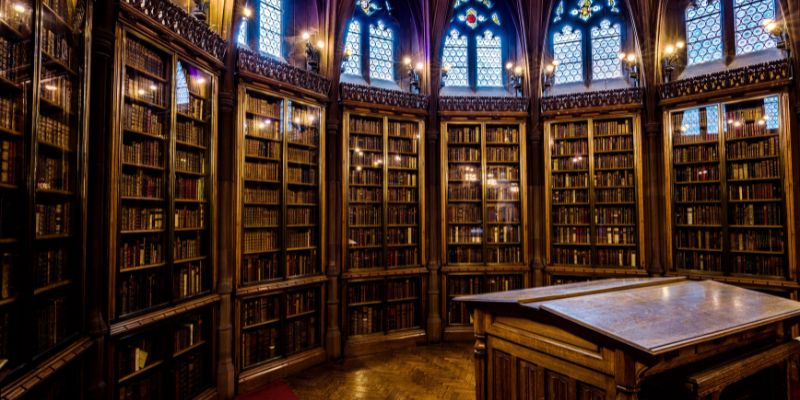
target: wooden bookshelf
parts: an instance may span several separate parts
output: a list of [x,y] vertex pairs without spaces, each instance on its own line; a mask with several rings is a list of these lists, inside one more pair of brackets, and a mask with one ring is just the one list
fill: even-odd
[[[422,320],[425,298],[422,290],[427,272],[425,268],[424,169],[424,153],[422,149],[424,126],[423,120],[389,114],[375,114],[345,111],[343,145],[347,155],[343,167],[343,228],[345,264],[343,297],[344,332],[346,336],[345,353],[349,355],[366,353],[390,345],[425,340],[425,335]],[[392,295],[401,283],[408,296],[396,297]],[[379,295],[377,299],[364,300],[371,295]]]
[[284,369],[291,369],[295,362],[308,366],[323,359],[322,340],[324,290],[321,283],[326,281],[322,262],[324,254],[324,165],[322,156],[325,152],[324,108],[314,102],[275,93],[257,84],[241,83],[238,88],[237,131],[238,164],[240,169],[237,200],[240,225],[236,274],[235,357],[240,386],[250,387],[269,380]]
[[645,275],[644,258],[641,159],[638,115],[620,115],[600,118],[568,119],[548,122],[545,127],[547,144],[545,158],[547,253],[547,275],[559,275],[553,281],[563,280],[565,276],[586,277]]
[[444,340],[469,340],[473,333],[473,329],[471,312],[464,303],[453,302],[452,299],[459,296],[521,289],[528,286],[528,274],[512,271],[506,273],[463,273],[457,272],[444,274],[443,283],[445,290],[442,297],[446,308],[442,316],[445,328],[444,335]]
[[[477,292],[523,288],[529,285],[528,263],[526,157],[525,124],[517,121],[450,121],[442,123],[442,181],[444,185],[442,199],[442,223],[443,268],[442,311],[445,339],[465,338],[468,333],[467,324],[457,319],[450,319],[448,315],[455,315],[458,305],[451,302],[452,284],[463,279],[475,279]],[[508,284],[493,284],[501,273]]]
[[[193,398],[215,387],[212,380],[216,350],[214,327],[218,318],[216,288],[216,173],[217,77],[214,65],[122,23],[117,27],[115,109],[117,114],[112,139],[114,173],[112,178],[111,231],[109,273],[112,365],[110,390],[116,398],[145,397],[162,392],[173,398]],[[189,339],[180,339],[184,327],[190,330]],[[143,362],[136,361],[136,351],[147,356]]]
[[[73,25],[75,2],[68,0],[0,1],[0,140],[0,363],[0,380],[4,386],[13,379],[22,379],[40,366],[44,360],[61,357],[86,328],[84,315],[86,167],[87,152],[86,116],[88,67],[85,63],[88,46],[85,23]],[[34,389],[28,381],[24,390]]]
[[148,398],[161,396],[178,399],[192,399],[213,388],[213,372],[215,367],[213,347],[214,324],[216,311],[214,307],[206,307],[151,326],[142,331],[122,336],[115,341],[112,362],[114,377],[114,398]]
[[792,196],[791,148],[787,127],[788,98],[786,94],[776,94],[733,102],[709,104],[665,112],[665,168],[667,172],[666,192],[670,200],[667,211],[672,234],[668,238],[668,264],[672,273],[707,277],[753,286],[796,287],[797,272],[792,266],[796,265],[793,200]]

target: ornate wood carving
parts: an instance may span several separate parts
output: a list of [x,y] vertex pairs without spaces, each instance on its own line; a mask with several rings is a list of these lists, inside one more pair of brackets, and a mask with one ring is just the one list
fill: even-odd
[[554,96],[546,96],[541,98],[542,109],[543,113],[549,114],[575,110],[621,108],[640,107],[643,103],[643,90],[639,88],[628,88],[606,91],[586,92]]
[[440,112],[527,112],[529,108],[530,99],[526,97],[492,97],[470,96],[443,96],[439,98],[439,108]]
[[225,40],[213,31],[205,24],[191,16],[178,6],[167,0],[122,0],[121,5],[130,7],[155,21],[178,36],[188,41],[221,62],[226,52],[227,44]]
[[782,85],[788,83],[792,77],[791,66],[787,58],[770,62],[752,65],[736,69],[724,71],[666,83],[659,86],[659,94],[662,101],[672,99],[708,94],[720,95],[722,91],[737,90],[743,90],[766,85]]
[[252,51],[240,48],[238,52],[237,66],[239,71],[243,71],[262,76],[270,80],[301,88],[311,92],[316,93],[322,96],[326,96],[330,89],[331,84],[329,80],[320,75],[268,57],[263,57]]
[[340,86],[340,99],[344,102],[350,102],[370,104],[409,109],[427,110],[429,99],[428,95],[418,95],[406,92],[361,85],[342,83]]

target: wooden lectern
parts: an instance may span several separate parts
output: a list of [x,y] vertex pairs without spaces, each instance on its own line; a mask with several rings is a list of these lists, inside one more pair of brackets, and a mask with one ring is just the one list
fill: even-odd
[[461,297],[455,300],[466,302],[473,310],[477,399],[582,399],[718,399],[756,390],[755,399],[789,398],[786,361],[800,352],[800,343],[793,339],[791,327],[800,319],[800,303],[782,298],[713,281],[692,281],[679,278],[615,279]]

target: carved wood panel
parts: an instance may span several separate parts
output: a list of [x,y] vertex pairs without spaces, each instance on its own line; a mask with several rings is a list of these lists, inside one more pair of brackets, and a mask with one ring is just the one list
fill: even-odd
[[546,380],[546,400],[573,400],[575,397],[575,388],[574,381],[566,376],[548,370],[545,374]]
[[519,360],[517,368],[518,376],[518,381],[517,390],[518,394],[517,398],[520,400],[541,400],[543,392],[544,376],[542,368],[536,365],[523,360]]
[[512,383],[513,379],[512,362],[512,358],[510,354],[501,351],[493,350],[492,353],[492,379],[494,383],[493,388],[493,392],[491,398],[496,400],[511,399],[512,395]]
[[606,392],[603,390],[587,384],[578,383],[578,400],[606,400]]

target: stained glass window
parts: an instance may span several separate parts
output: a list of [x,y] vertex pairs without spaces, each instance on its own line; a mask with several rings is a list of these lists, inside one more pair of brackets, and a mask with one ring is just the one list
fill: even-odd
[[734,0],[734,6],[736,54],[744,54],[769,48],[774,48],[776,44],[772,37],[764,28],[762,24],[763,19],[775,19],[775,0]]
[[247,45],[247,21],[244,20],[243,19],[239,25],[239,30],[237,36],[237,43],[240,45]]
[[357,19],[350,22],[345,42],[345,49],[349,49],[351,54],[349,59],[344,64],[344,74],[351,75],[361,76],[362,51],[361,50],[361,24]]
[[442,62],[443,65],[449,65],[450,69],[445,83],[449,86],[462,87],[469,86],[468,71],[468,56],[467,37],[460,34],[459,30],[453,29],[446,38],[443,51]]
[[392,30],[384,25],[383,21],[378,21],[377,25],[369,25],[369,33],[370,77],[373,79],[390,80],[394,80],[394,62],[393,39],[393,34]]
[[698,108],[692,108],[694,109],[689,109],[683,112],[682,117],[681,134],[685,136],[695,135],[699,135],[701,133],[700,126],[700,113]]
[[779,118],[779,100],[778,96],[771,96],[764,99],[765,116],[767,119],[767,129],[773,130],[779,128],[780,121]]
[[491,31],[487,30],[483,35],[476,37],[477,60],[477,75],[478,87],[503,87],[503,76],[502,47],[500,37],[494,35]]
[[719,134],[719,106],[714,105],[712,106],[706,107],[706,128],[708,134]]
[[600,26],[591,27],[592,77],[596,80],[617,78],[621,77],[621,62],[618,56],[621,49],[621,27],[619,23],[612,24],[609,20],[605,19],[601,21]]
[[189,91],[186,73],[181,62],[178,62],[176,70],[176,103],[179,105],[189,105]]
[[259,47],[260,51],[276,57],[282,57],[281,45],[282,41],[282,13],[281,0],[260,0],[259,15]]
[[562,83],[579,82],[583,81],[582,35],[582,30],[575,30],[569,25],[565,25],[560,32],[556,32],[553,36],[554,59],[558,61],[558,66],[556,70],[556,83]]
[[687,7],[685,14],[686,30],[686,44],[687,48],[688,64],[695,64],[722,59],[721,0],[697,0],[696,3]]

